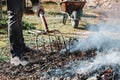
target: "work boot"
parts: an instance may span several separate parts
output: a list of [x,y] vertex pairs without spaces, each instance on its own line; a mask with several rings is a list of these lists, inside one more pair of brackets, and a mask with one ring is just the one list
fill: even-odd
[[16,56],[15,57],[11,57],[10,62],[10,64],[14,64],[16,66],[20,65],[20,64],[24,66],[28,64],[29,62],[22,57],[24,56],[18,56],[20,57]]
[[29,47],[25,46],[23,49],[23,53],[32,52],[34,52],[34,50]]

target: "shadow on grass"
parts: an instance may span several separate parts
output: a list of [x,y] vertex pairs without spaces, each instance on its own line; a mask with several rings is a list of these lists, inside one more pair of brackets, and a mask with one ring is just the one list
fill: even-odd
[[83,14],[82,18],[83,17],[92,18],[96,18],[99,17],[91,14]]
[[3,10],[2,13],[6,15],[7,15],[7,10]]
[[87,30],[86,27],[78,27],[74,29],[86,30]]
[[0,26],[0,34],[7,34],[7,30],[8,30],[7,26]]
[[24,13],[29,15],[30,14],[34,14],[33,9],[32,11],[32,7],[26,7]]
[[56,4],[56,5],[58,4],[54,1],[45,1],[41,3],[46,4]]
[[53,15],[63,15],[63,13],[59,12],[48,12],[48,14]]

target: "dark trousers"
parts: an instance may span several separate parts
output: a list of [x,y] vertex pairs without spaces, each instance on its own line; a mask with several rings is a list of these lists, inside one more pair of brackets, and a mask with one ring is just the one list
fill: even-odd
[[[25,47],[23,35],[22,28],[22,22],[21,24],[22,20],[23,12],[24,8],[23,10],[24,6],[24,0],[7,0],[7,6],[8,20],[8,33],[10,44],[10,51],[13,57],[14,56],[18,56],[22,54],[23,52],[24,47]],[[39,0],[36,0],[35,1],[35,2],[34,1],[34,0],[30,0],[32,1],[32,3],[37,3],[36,2],[37,1],[39,2]]]
[[38,1],[40,0],[30,0],[32,4],[33,5],[40,2]]
[[22,29],[22,22],[21,24],[23,13],[23,9],[24,3],[23,5],[23,0],[7,0],[7,8],[8,12],[7,10],[8,16],[8,33],[10,44],[10,51],[12,55],[13,56],[17,56],[21,55],[23,51],[24,41]]

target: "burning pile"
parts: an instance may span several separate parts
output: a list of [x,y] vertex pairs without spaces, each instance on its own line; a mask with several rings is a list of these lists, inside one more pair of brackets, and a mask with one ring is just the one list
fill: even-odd
[[[8,68],[11,66],[7,66],[8,69],[1,67],[0,74],[0,75],[7,76],[8,74],[9,78],[8,79],[12,78],[16,79],[16,77],[20,77],[24,80],[26,76],[30,78],[32,77],[33,78],[37,80],[41,79],[48,80],[48,79],[53,80],[61,80],[65,79],[70,80],[68,79],[81,80],[119,80],[120,78],[120,37],[118,36],[120,32],[120,28],[118,26],[112,27],[104,24],[104,27],[98,24],[96,30],[95,30],[94,26],[90,26],[88,27],[89,29],[92,33],[85,39],[80,39],[80,38],[72,40],[70,44],[66,44],[66,48],[68,49],[63,49],[59,52],[61,53],[40,53],[42,54],[36,53],[32,54],[28,54],[28,56],[30,56],[31,61],[35,61],[34,63],[27,67],[16,67]],[[70,50],[69,53],[66,53],[66,50]],[[110,31],[109,29],[110,27]]]
[[[62,79],[68,80],[72,79],[73,80],[120,80],[120,35],[119,37],[120,33],[119,21],[108,21],[108,23],[102,23],[95,26],[89,26],[87,27],[90,32],[91,30],[91,34],[85,39],[82,39],[80,38],[72,40],[71,42],[65,45],[66,46],[64,50],[61,44],[61,47],[59,44],[65,40],[58,38],[60,37],[52,37],[48,35],[47,37],[53,38],[48,40],[50,42],[55,42],[51,39],[55,39],[57,41],[55,44],[55,45],[48,44],[44,44],[42,48],[39,44],[37,44],[38,50],[44,49],[43,50],[45,51],[46,50],[46,53],[41,53],[42,54],[36,53],[32,54],[28,54],[28,56],[30,56],[31,61],[35,61],[34,63],[29,66],[24,66],[26,67],[21,66],[17,67],[12,67],[7,63],[0,63],[1,67],[0,68],[0,79],[3,75],[3,80],[5,79],[7,80],[10,79],[15,79],[19,77],[20,78],[23,80],[29,80],[25,78],[28,77],[30,78],[28,79],[39,80],[64,80]],[[40,37],[45,37],[46,39],[46,36],[42,35],[44,36],[39,36],[37,39],[36,41],[40,41],[47,42],[47,40],[44,40],[45,39]],[[48,49],[45,49],[43,48],[47,46],[50,46],[50,50]],[[69,53],[65,53],[68,52],[65,50],[69,50]],[[56,48],[57,51],[54,51],[55,47]],[[7,79],[6,78],[6,76],[10,76]],[[39,37],[42,39],[42,40],[39,40]],[[48,53],[52,51],[53,53]],[[60,53],[54,53],[55,52],[59,52]]]
[[[75,41],[74,44],[70,46],[71,50],[70,48],[72,54],[75,54],[75,51],[79,52],[83,51],[84,52],[89,51],[93,49],[95,49],[95,52],[96,56],[87,57],[86,59],[82,60],[76,60],[72,62],[71,62],[63,68],[59,69],[53,69],[49,71],[48,71],[47,75],[51,76],[60,77],[66,77],[70,76],[75,78],[77,73],[77,78],[83,80],[103,80],[101,79],[109,80],[111,79],[116,80],[120,79],[120,68],[119,70],[120,64],[119,65],[120,57],[120,40],[118,36],[117,38],[114,36],[109,36],[109,34],[105,34],[104,36],[103,32],[98,32],[95,34],[94,32],[94,35],[88,37],[87,39],[83,40],[78,39],[76,43]],[[117,32],[116,34],[118,35]],[[91,54],[90,52],[89,54]],[[106,78],[108,79],[105,79]]]
[[[82,55],[85,52],[93,50],[94,52],[93,51],[94,57],[93,55],[84,59],[77,60],[69,62],[70,63],[62,68],[52,69],[47,72],[46,75],[48,75],[52,77],[61,77],[61,76],[67,79],[68,75],[69,76],[74,79],[76,76],[76,79],[74,80],[119,80],[120,78],[120,59],[120,35],[119,37],[120,32],[119,21],[112,21],[114,22],[109,21],[106,23],[102,23],[95,26],[89,26],[88,29],[89,30],[92,32],[86,39],[80,39],[74,40],[72,44],[66,48],[69,48],[71,54],[75,54],[76,52],[80,52]],[[62,55],[65,55],[65,51],[63,48],[61,51]],[[86,55],[92,54],[92,52],[91,52],[88,54]],[[117,18],[119,18],[118,16]]]

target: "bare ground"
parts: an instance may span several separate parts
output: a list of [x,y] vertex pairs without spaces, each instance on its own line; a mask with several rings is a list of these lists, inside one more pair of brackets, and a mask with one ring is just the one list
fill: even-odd
[[[60,55],[59,53],[39,53],[41,52],[37,53],[36,52],[32,53],[29,53],[25,54],[26,58],[32,63],[26,66],[21,66],[23,65],[16,66],[12,65],[8,62],[3,62],[5,61],[0,62],[0,80],[65,80],[63,79],[68,80],[72,80],[70,79],[77,80],[86,80],[86,76],[80,77],[76,74],[63,73],[62,76],[53,76],[50,72],[51,69],[62,69],[64,70],[66,64],[67,66],[70,62],[84,60],[90,57],[92,57],[96,55],[95,52],[95,50],[88,50],[90,51],[82,52],[74,52],[74,55],[73,53],[69,53],[64,55]],[[77,30],[75,28],[74,33],[76,34],[80,34],[84,39],[89,33],[89,32],[85,30],[82,30],[81,28]],[[89,21],[90,19],[91,21],[92,22],[96,22],[99,20],[95,19],[97,18],[93,19],[94,17],[93,16],[89,16],[89,15],[93,15],[91,14],[86,14],[88,15],[84,15],[84,20],[86,17],[90,17],[90,18],[86,19]],[[64,29],[61,29],[62,32],[64,32]],[[62,28],[66,27],[66,26],[62,26]],[[69,35],[73,32],[69,33],[68,31]],[[92,20],[91,19],[91,17],[92,17]],[[49,21],[48,23],[50,24]],[[68,26],[70,25],[66,25]],[[67,74],[69,75],[66,75]]]
[[[24,66],[20,65],[18,66],[10,65],[10,63],[8,62],[0,62],[0,79],[3,80],[49,80],[47,79],[53,80],[51,79],[56,80],[60,80],[67,79],[69,77],[71,79],[77,78],[75,80],[79,78],[76,74],[68,75],[65,72],[64,74],[60,76],[54,76],[50,73],[48,72],[52,69],[61,69],[65,67],[65,65],[66,65],[70,62],[78,60],[78,61],[80,60],[84,60],[90,57],[95,55],[95,51],[93,50],[85,52],[74,52],[74,55],[73,53],[64,55],[60,55],[57,53],[41,54],[43,53],[29,53],[25,54],[27,59],[30,59],[28,60],[32,62],[28,65]],[[63,75],[65,75],[66,74],[68,76],[66,77],[64,76]],[[53,79],[53,77],[55,77],[58,79]],[[44,73],[44,72],[47,74],[46,76]],[[61,76],[63,76],[62,78]]]

